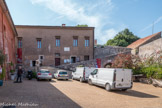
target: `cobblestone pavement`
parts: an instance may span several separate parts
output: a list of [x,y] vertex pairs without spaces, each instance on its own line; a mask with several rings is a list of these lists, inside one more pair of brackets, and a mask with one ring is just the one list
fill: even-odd
[[16,105],[16,108],[54,108],[79,108],[80,106],[73,101],[60,91],[55,87],[52,84],[56,83],[53,80],[52,82],[46,81],[39,81],[39,82],[35,80],[24,80],[23,83],[13,83],[13,81],[8,81],[4,82],[4,86],[0,87],[0,108],[4,107],[2,106],[4,105],[11,104]]
[[89,84],[85,83],[80,83],[79,81],[71,80],[69,81],[55,80],[57,82],[53,83],[50,83],[54,86],[69,97],[70,98],[82,107],[87,108],[162,108],[162,88],[157,88],[151,85],[144,84],[138,83],[134,83],[133,88],[130,90],[123,92],[125,91],[116,91],[108,92],[103,88],[95,86],[90,86]]

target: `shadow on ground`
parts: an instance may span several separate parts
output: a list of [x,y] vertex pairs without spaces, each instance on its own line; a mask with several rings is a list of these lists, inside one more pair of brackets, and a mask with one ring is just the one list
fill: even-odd
[[[145,93],[139,91],[128,89],[130,90],[125,91],[119,90],[114,90],[110,91],[110,92],[122,95],[133,96],[133,97],[146,98],[160,98],[158,96]],[[95,86],[102,89],[106,89],[104,88],[99,86]]]
[[138,91],[134,90],[122,91],[118,91],[120,90],[116,91],[113,91],[113,93],[117,93],[118,94],[130,96],[142,98],[160,98],[157,96],[145,93]]
[[[31,108],[33,107],[31,106],[27,106],[25,107],[18,104],[20,103],[24,104],[26,103],[31,104],[33,103],[37,105],[32,108],[80,108],[82,107],[76,103],[55,87],[52,85],[51,85],[49,81],[44,81],[28,80],[24,80],[23,83],[14,83],[11,81],[6,81],[4,84],[4,86],[0,87],[0,103],[14,103],[16,104],[16,108]],[[0,108],[4,107],[1,105],[0,105]]]

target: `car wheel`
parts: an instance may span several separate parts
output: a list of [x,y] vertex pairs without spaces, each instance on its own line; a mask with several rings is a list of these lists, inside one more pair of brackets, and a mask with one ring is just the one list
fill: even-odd
[[80,82],[83,82],[83,78],[81,76],[80,78]]
[[39,77],[38,79],[37,77],[37,81],[40,81]]
[[127,91],[127,89],[122,89],[122,91]]
[[74,80],[74,77],[72,75],[72,80]]
[[51,81],[51,79],[48,80]]
[[112,90],[111,89],[110,83],[109,85],[108,82],[105,86],[105,89],[108,91]]
[[92,81],[89,79],[88,81],[89,85],[92,85]]

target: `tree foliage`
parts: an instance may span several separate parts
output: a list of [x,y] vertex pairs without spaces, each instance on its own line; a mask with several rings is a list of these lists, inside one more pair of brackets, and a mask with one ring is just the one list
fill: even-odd
[[79,24],[75,27],[88,27],[88,25],[87,24],[83,25],[79,25]]
[[120,46],[125,47],[139,39],[139,37],[135,36],[132,32],[128,31],[130,30],[126,28],[126,29],[118,33],[114,38],[115,39],[111,39],[107,41],[106,45],[116,46]]

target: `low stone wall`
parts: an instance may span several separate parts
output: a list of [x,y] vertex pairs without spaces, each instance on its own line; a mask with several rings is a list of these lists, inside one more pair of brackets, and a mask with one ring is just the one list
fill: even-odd
[[94,55],[95,58],[101,58],[105,57],[109,55],[112,55],[125,52],[131,51],[131,49],[130,48],[115,46],[98,46],[100,47],[96,47],[94,51],[95,52]]
[[[76,63],[66,64],[58,66],[58,68],[60,68],[68,70],[76,70],[73,68],[80,66],[80,65],[88,67],[96,67],[96,59],[92,59],[94,60],[84,61],[78,62]],[[111,55],[102,57],[101,59],[100,57],[101,61],[101,68],[102,68],[108,63],[113,62],[114,58],[119,54],[113,54]],[[131,51],[126,51],[128,52],[124,52],[121,54],[131,54]]]

